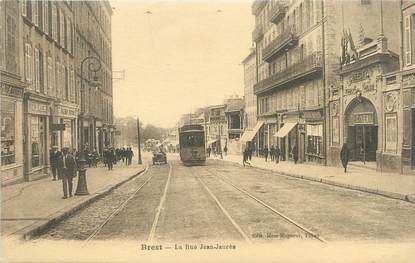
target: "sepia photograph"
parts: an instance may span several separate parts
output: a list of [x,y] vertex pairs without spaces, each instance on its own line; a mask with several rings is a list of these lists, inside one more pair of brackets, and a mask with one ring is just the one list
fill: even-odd
[[0,262],[311,262],[414,263],[415,257],[415,0],[0,0],[0,104],[1,134],[0,199],[1,203]]

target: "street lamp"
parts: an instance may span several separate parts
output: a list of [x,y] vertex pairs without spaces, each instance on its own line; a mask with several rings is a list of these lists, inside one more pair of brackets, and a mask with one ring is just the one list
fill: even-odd
[[[85,79],[89,82],[90,86],[97,88],[102,84],[98,80],[96,73],[101,69],[102,65],[100,60],[96,57],[92,56],[88,56],[82,60],[80,69],[81,81],[81,91],[84,92],[83,87],[84,87],[83,83],[84,79]],[[85,150],[82,148],[80,151],[80,157],[78,161],[79,165],[79,172],[77,188],[75,194],[76,195],[89,195],[86,178],[86,170],[85,166],[86,162]],[[88,62],[88,68],[87,66],[89,72],[94,73],[94,76],[92,80],[88,78],[84,78],[83,74],[84,70],[84,64]],[[81,98],[81,106],[84,105],[84,100],[82,95]],[[80,146],[83,147],[83,142]],[[86,106],[85,104],[84,109],[85,111]],[[83,134],[82,136],[82,142],[83,140]]]

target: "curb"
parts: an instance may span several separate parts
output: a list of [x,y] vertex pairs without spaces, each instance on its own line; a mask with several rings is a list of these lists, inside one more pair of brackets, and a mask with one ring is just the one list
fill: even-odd
[[[252,165],[252,167],[257,169],[275,173],[285,176],[316,182],[329,185],[347,189],[359,191],[367,193],[374,194],[393,199],[401,200],[406,202],[415,203],[415,195],[408,195],[396,193],[385,191],[378,189],[368,188],[361,186],[352,185],[344,183],[336,182],[331,180],[303,175],[295,174],[284,172],[276,171],[269,169]],[[239,165],[237,166],[242,166],[237,162],[229,160],[222,160],[221,161],[229,162]]]
[[47,217],[46,221],[39,221],[18,231],[13,234],[18,235],[24,240],[30,240],[36,238],[42,234],[51,227],[61,222],[72,215],[76,212],[79,211],[94,202],[110,193],[114,190],[122,185],[127,182],[133,179],[146,171],[147,171],[148,167],[145,167],[139,171],[126,179],[100,192],[95,193],[89,198],[78,204],[66,211],[59,211]]

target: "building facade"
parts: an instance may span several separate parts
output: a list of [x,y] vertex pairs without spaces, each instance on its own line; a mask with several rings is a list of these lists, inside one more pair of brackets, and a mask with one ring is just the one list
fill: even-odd
[[[296,1],[255,1],[252,6],[252,12],[255,16],[255,27],[252,37],[256,44],[258,78],[254,88],[258,103],[258,119],[261,125],[258,135],[258,147],[262,148],[277,144],[281,147],[283,159],[292,159],[292,149],[298,149],[299,162],[313,162],[323,164],[338,165],[339,153],[343,138],[337,142],[337,137],[344,136],[335,132],[335,142],[331,139],[333,130],[329,112],[331,101],[339,100],[340,93],[344,87],[344,76],[339,74],[341,46],[345,35],[358,36],[363,39],[359,45],[364,46],[366,41],[376,40],[381,32],[395,43],[389,43],[389,48],[393,51],[399,47],[396,25],[399,25],[399,5],[392,1],[337,1],[316,1],[312,0]],[[389,10],[383,15],[381,10]],[[350,43],[355,51],[354,43]],[[376,50],[377,45],[372,43]]]
[[401,1],[401,21],[402,25],[401,30],[402,47],[401,58],[401,67],[402,73],[400,77],[398,74],[396,81],[401,83],[400,91],[402,95],[402,99],[398,100],[402,114],[403,121],[402,125],[403,135],[401,147],[402,169],[404,172],[410,170],[413,172],[415,169],[415,94],[415,48],[414,44],[415,30],[415,1]]
[[244,121],[244,129],[252,130],[255,126],[257,121],[257,107],[256,103],[257,103],[256,97],[253,91],[254,84],[256,83],[256,60],[255,49],[252,49],[247,57],[242,61],[244,72],[244,100],[245,104],[244,109],[245,114]]
[[26,84],[23,109],[24,137],[25,180],[29,180],[49,174],[49,151],[52,146],[65,147],[76,150],[76,132],[77,106],[75,102],[74,67],[74,49],[73,38],[74,32],[73,25],[74,17],[72,3],[67,1],[20,1],[21,6],[23,31],[22,30],[23,48],[23,56],[24,74],[23,79]]
[[22,62],[22,30],[21,9],[18,1],[0,1],[0,32],[1,36],[0,41],[0,81],[1,95],[0,100],[1,113],[1,181],[2,185],[24,180],[23,179],[24,170],[23,137],[23,97],[25,85],[21,78],[24,74]]
[[[78,143],[79,147],[86,147],[91,151],[95,149],[101,154],[105,147],[112,145],[114,138],[115,127],[113,121],[113,101],[112,78],[112,54],[111,25],[112,9],[108,1],[73,1],[75,16],[75,53],[76,75],[76,85],[77,103],[80,108],[78,126]],[[95,80],[99,80],[100,85],[96,85]]]
[[[66,147],[75,151],[79,147],[80,130],[78,116],[84,116],[80,110],[81,105],[79,67],[84,55],[76,51],[79,37],[76,24],[76,17],[80,18],[83,14],[78,1],[0,1],[0,31],[2,36],[0,42],[1,122],[1,161],[2,185],[24,180],[29,181],[48,175],[50,171],[49,152],[54,145],[60,148]],[[104,128],[111,134],[112,126],[111,34],[110,25],[112,10],[107,1],[87,2],[92,8],[103,12],[93,13],[100,20],[92,20],[90,16],[84,15],[91,20],[82,21],[82,25],[89,26],[87,37],[97,50],[102,66],[96,74],[103,84],[98,90],[102,95],[89,100],[85,105],[99,109],[95,115],[100,117]],[[102,141],[111,143],[111,136],[104,136]],[[101,28],[102,32],[96,29],[97,25]]]

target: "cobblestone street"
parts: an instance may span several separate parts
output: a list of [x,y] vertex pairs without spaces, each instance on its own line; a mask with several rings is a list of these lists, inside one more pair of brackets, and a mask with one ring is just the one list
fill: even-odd
[[[40,239],[98,240],[111,239],[139,240],[143,242],[168,243],[183,241],[199,241],[230,240],[254,243],[265,243],[279,242],[289,239],[299,239],[317,242],[351,241],[356,240],[399,242],[415,240],[415,227],[410,223],[415,215],[415,204],[361,192],[284,176],[272,172],[249,167],[244,168],[230,163],[217,160],[209,160],[205,166],[186,167],[172,155],[169,165],[152,165],[149,170],[61,223],[40,237]],[[132,198],[116,214],[112,215],[128,198]]]

